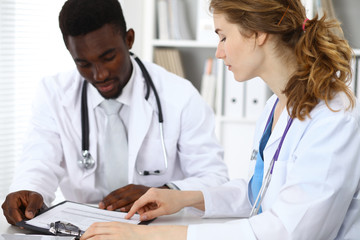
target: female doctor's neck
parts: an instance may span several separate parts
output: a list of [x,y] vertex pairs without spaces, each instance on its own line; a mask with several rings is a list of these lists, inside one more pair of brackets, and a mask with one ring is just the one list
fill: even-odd
[[283,46],[277,45],[276,38],[269,38],[266,46],[264,50],[265,52],[265,56],[262,69],[262,73],[260,77],[265,81],[268,86],[279,99],[275,112],[274,117],[274,127],[277,120],[284,109],[286,108],[287,98],[283,91],[292,75],[295,73],[297,66],[296,57],[294,51],[291,49]]

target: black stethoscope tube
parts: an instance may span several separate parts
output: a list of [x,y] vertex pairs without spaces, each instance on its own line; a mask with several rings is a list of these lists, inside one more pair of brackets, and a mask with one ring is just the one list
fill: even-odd
[[[89,135],[89,122],[88,115],[87,96],[87,81],[85,80],[83,84],[82,92],[81,105],[81,112],[82,130],[82,147],[83,153],[85,150],[89,150],[89,138],[88,133]],[[87,136],[87,137],[83,137],[86,136]]]
[[[81,112],[82,134],[82,160],[79,160],[78,162],[80,166],[86,169],[90,169],[95,165],[95,161],[92,157],[89,151],[89,121],[88,117],[87,94],[87,82],[85,79],[82,87],[81,106]],[[160,99],[154,84],[149,74],[144,65],[139,58],[130,52],[130,55],[133,56],[135,60],[139,66],[141,70],[146,83],[147,91],[145,97],[146,100],[148,100],[150,93],[150,87],[153,91],[155,96],[156,102],[158,109],[158,117],[160,132],[162,146],[163,150],[164,157],[165,171],[158,170],[150,171],[143,170],[145,171],[136,171],[141,175],[156,175],[161,174],[165,172],[167,168],[167,156],[164,139],[163,132],[162,124],[164,120],[163,119],[162,107],[161,106]]]
[[[162,110],[159,97],[157,91],[149,74],[145,67],[141,61],[138,57],[135,57],[135,60],[138,64],[144,76],[144,78],[147,84],[147,92],[145,98],[147,100],[148,100],[150,92],[149,84],[152,89],[154,93],[156,100],[159,113],[158,112],[159,123],[162,123],[163,121],[163,117]],[[131,56],[135,55],[132,53],[130,53]]]

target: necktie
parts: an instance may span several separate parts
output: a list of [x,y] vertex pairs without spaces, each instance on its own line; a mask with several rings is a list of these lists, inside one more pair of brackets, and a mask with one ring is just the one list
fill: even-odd
[[124,124],[119,115],[122,105],[121,103],[115,100],[109,99],[111,100],[104,100],[100,105],[104,110],[107,116],[107,120],[105,126],[105,139],[102,146],[104,159],[104,174],[105,182],[109,191],[110,192],[128,184],[128,151],[127,136]]

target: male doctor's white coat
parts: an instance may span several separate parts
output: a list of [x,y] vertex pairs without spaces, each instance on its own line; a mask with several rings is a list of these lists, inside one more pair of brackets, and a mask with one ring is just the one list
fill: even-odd
[[[222,186],[203,190],[206,211],[202,217],[239,217],[244,219],[230,221],[224,224],[213,224],[191,225],[188,230],[188,240],[211,239],[224,239],[228,240],[251,239],[285,240],[290,239],[318,240],[349,239],[356,240],[360,239],[360,112],[359,104],[351,111],[343,111],[348,101],[340,94],[329,104],[333,110],[342,109],[337,112],[333,112],[328,109],[324,102],[320,102],[311,113],[311,117],[304,121],[294,120],[286,136],[277,161],[274,166],[272,178],[262,204],[262,213],[248,219],[252,207],[248,195],[248,186],[249,180],[242,179],[230,181]],[[286,108],[282,113],[264,149],[264,176],[278,146],[289,117]],[[264,130],[266,122],[276,99],[275,95],[269,99],[264,112],[258,122],[255,135],[254,149],[259,149],[259,142]],[[253,176],[256,160],[250,162],[250,170],[249,175]]]
[[[145,63],[159,95],[164,117],[164,135],[166,148],[168,156],[168,170],[162,175],[140,176],[137,171],[160,169],[165,169],[160,139],[158,117],[158,110],[154,95],[151,89],[149,100],[145,101],[146,86],[142,73],[137,63],[131,57],[133,71],[130,81],[124,89],[122,94],[127,94],[132,106],[128,108],[128,116],[124,121],[127,126],[128,138],[128,179],[129,183],[158,187],[171,182],[181,189],[188,190],[200,189],[206,186],[216,186],[228,181],[227,169],[223,161],[223,151],[216,139],[214,132],[214,117],[213,113],[190,82],[166,71],[162,68],[150,63]],[[96,171],[100,164],[106,164],[99,154],[99,149],[101,145],[101,123],[104,116],[103,112],[97,107],[103,99],[96,89],[88,83],[89,136],[90,146],[90,152],[96,162],[95,167],[89,170],[79,167],[77,162],[81,157],[82,144],[81,125],[81,90],[84,79],[79,75],[78,70],[44,79],[41,83],[40,89],[34,104],[30,130],[24,148],[23,154],[17,168],[15,179],[9,191],[28,190],[35,191],[43,195],[46,205],[54,200],[56,190],[59,185],[65,198],[69,200],[90,203],[97,203],[108,193],[104,193],[98,185],[96,178]]]

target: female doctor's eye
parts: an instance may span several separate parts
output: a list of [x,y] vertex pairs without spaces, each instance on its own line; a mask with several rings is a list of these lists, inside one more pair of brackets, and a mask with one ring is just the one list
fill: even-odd
[[227,37],[222,37],[224,38],[221,38],[220,42],[225,42],[226,38]]

